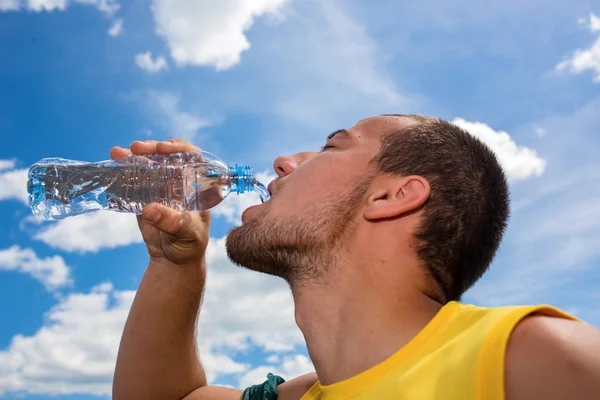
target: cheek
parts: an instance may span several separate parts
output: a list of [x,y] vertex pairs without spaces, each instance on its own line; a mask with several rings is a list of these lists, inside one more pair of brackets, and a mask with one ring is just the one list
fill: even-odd
[[290,176],[284,187],[275,199],[272,206],[277,213],[296,214],[307,212],[317,209],[326,202],[331,202],[337,194],[346,192],[352,183],[349,175],[342,173],[331,168],[309,168],[302,170],[300,169],[294,172],[295,175]]

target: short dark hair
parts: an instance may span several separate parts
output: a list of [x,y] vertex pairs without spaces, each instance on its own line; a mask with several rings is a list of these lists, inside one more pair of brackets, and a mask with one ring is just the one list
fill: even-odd
[[444,293],[445,301],[460,300],[463,294],[486,272],[494,258],[506,228],[509,215],[509,189],[505,175],[493,151],[476,138],[456,125],[443,120],[414,115],[388,115],[411,119],[413,123],[396,133],[383,136],[381,149],[375,160],[379,172],[405,176],[418,175],[426,178],[431,187],[431,196],[423,207],[422,221],[414,235],[417,240],[417,253],[424,263],[428,272]]

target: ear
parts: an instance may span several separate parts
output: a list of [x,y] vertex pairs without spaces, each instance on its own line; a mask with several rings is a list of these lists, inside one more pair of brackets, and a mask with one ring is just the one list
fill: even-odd
[[364,218],[372,221],[381,219],[392,218],[400,216],[418,209],[430,198],[430,186],[428,181],[424,178],[420,176],[412,176],[395,178],[387,176],[380,181],[375,183],[376,189],[368,196],[366,206],[363,213]]

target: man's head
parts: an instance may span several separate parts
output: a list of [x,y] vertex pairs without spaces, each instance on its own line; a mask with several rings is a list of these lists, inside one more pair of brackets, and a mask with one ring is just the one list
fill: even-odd
[[273,196],[269,202],[246,210],[243,216],[244,224],[231,232],[226,243],[231,260],[252,269],[280,276],[295,284],[326,278],[329,268],[342,262],[346,254],[383,245],[383,239],[401,254],[391,255],[395,259],[404,259],[412,255],[441,293],[440,300],[457,300],[486,271],[494,256],[502,238],[508,216],[508,189],[505,177],[494,155],[485,145],[457,126],[441,120],[417,116],[386,115],[364,119],[351,128],[331,134],[323,151],[302,153],[275,159],[274,168],[279,177],[270,186]]

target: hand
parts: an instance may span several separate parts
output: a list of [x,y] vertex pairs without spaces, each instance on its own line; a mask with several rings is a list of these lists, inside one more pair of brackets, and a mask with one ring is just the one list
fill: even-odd
[[[205,253],[209,238],[210,211],[192,212],[180,212],[156,203],[145,205],[141,215],[137,216],[138,223],[143,239],[146,244],[151,260],[162,262],[166,261],[175,265],[203,265]],[[136,141],[131,144],[129,150],[119,147],[114,147],[110,152],[111,159],[122,159],[133,153],[137,155],[158,153],[162,154],[183,153],[200,150],[198,147],[180,139],[173,139],[170,143],[150,140],[143,142]]]

